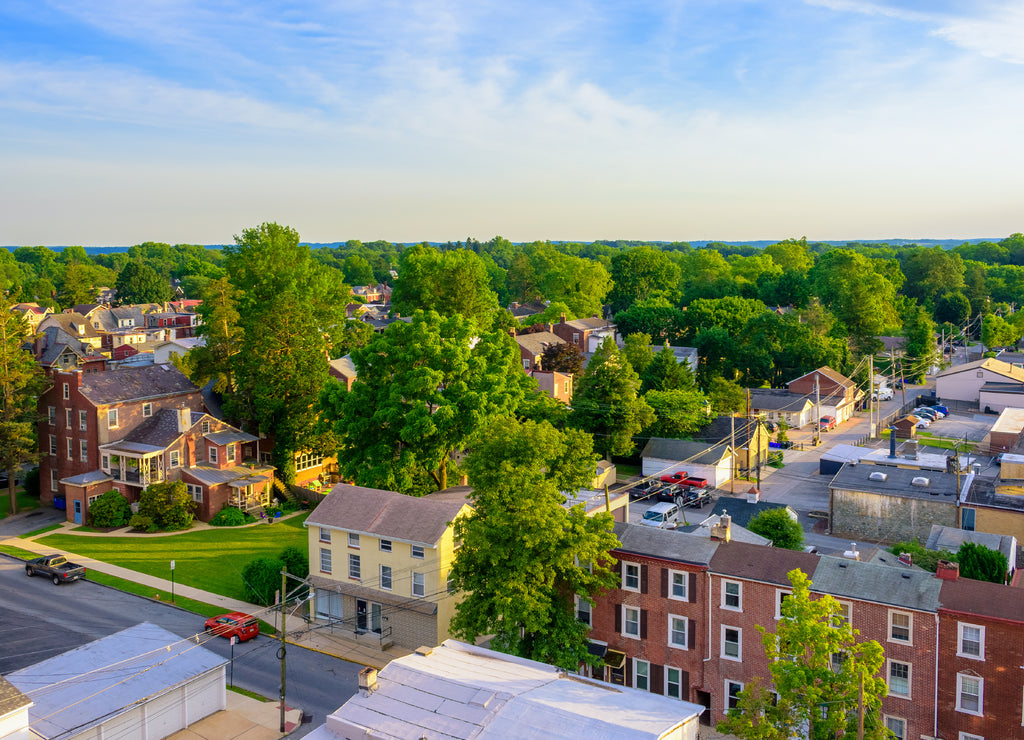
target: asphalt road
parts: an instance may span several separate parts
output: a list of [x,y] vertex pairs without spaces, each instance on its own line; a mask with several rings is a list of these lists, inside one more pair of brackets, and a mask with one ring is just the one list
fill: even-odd
[[[182,637],[188,637],[203,629],[203,617],[172,606],[151,601],[86,581],[56,586],[46,579],[26,577],[22,562],[0,554],[0,634],[4,635],[0,652],[0,675],[41,661],[144,621],[155,623]],[[297,729],[293,736],[299,737],[323,723],[327,715],[343,704],[357,689],[357,674],[362,666],[289,644],[287,648],[286,703],[311,713],[314,721]],[[270,698],[278,697],[280,681],[279,642],[263,635],[234,647],[234,684]],[[206,643],[206,647],[228,659],[231,653],[229,640],[217,638]]]

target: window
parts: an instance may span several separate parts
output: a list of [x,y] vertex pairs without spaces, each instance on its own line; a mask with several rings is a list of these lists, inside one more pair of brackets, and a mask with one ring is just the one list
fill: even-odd
[[642,690],[650,690],[650,665],[648,661],[638,660],[634,660],[633,665],[634,671],[633,684],[634,688]]
[[412,596],[417,597],[425,597],[425,573],[412,572]]
[[889,640],[911,644],[912,624],[912,615],[908,613],[891,611],[889,613]]
[[59,478],[58,471],[55,469],[51,468],[50,473],[51,482],[50,480],[51,491],[58,491],[58,482]]
[[449,571],[447,576],[446,587],[448,594],[453,594],[456,592],[456,588],[453,573],[453,571]]
[[416,559],[424,559],[424,547],[417,545],[411,545],[411,556]]
[[979,715],[983,715],[983,679],[979,677],[965,674],[957,674],[957,697],[956,710],[965,713]]
[[187,490],[193,501],[201,504],[203,500],[203,489],[201,485],[186,484]]
[[775,619],[783,619],[782,606],[787,598],[792,595],[792,591],[777,589],[776,596]]
[[379,547],[380,551],[387,552],[392,552],[392,544],[391,540],[387,539],[379,539]]
[[392,590],[392,569],[390,566],[380,565],[380,588],[383,590]]
[[329,574],[332,572],[331,551],[329,548],[320,548],[320,568],[321,572]]
[[53,456],[57,455],[57,440],[56,436],[51,434],[49,437],[49,454]]
[[631,563],[623,563],[622,573],[623,578],[622,585],[623,590],[640,591],[640,565]]
[[74,455],[73,446],[73,438],[66,438],[66,451],[68,460],[73,460]]
[[84,411],[79,411],[79,431],[87,431],[87,412],[83,410]]
[[232,443],[227,445],[227,460],[230,464],[236,461],[236,445]]
[[668,644],[673,647],[684,649],[688,649],[687,635],[688,625],[688,618],[674,615],[669,615],[668,620],[669,623],[668,628],[669,635],[668,640]]
[[669,598],[675,600],[688,601],[688,592],[689,574],[685,572],[674,571],[670,571],[669,588]]
[[738,707],[739,699],[739,694],[743,689],[744,685],[741,683],[733,681],[725,681],[726,703],[726,709],[734,709]]
[[101,468],[105,471],[109,472],[110,467],[109,462],[109,457],[105,454],[101,456]]
[[201,433],[205,435],[210,432],[210,423],[207,419],[201,422]]
[[213,445],[208,445],[208,459],[210,463],[218,463],[218,448]]
[[958,740],[985,740],[984,737],[961,731],[958,736]]
[[680,669],[671,667],[666,667],[665,672],[665,695],[672,698],[682,699],[682,682]]
[[108,429],[118,428],[118,409],[109,409],[107,413],[107,419]]
[[622,619],[623,635],[626,636],[640,638],[640,612],[639,608],[623,606]]
[[528,359],[524,359],[523,358],[522,363],[524,370],[529,370],[531,365],[531,361]]
[[349,579],[360,580],[361,576],[361,571],[360,556],[353,554],[349,554]]
[[88,443],[86,439],[80,439],[80,460],[83,462],[88,462]]
[[579,595],[574,596],[576,607],[576,615],[578,621],[592,627],[592,606],[587,600]]
[[331,530],[327,528],[323,527],[319,527],[319,541],[325,543],[331,543]]
[[895,740],[906,740],[906,719],[885,716],[884,721],[885,728],[891,732]]
[[65,425],[67,429],[72,429],[72,415],[73,411],[68,407],[65,411]]
[[48,406],[48,419],[51,426],[55,425],[56,421],[56,406]]
[[64,382],[63,387],[63,399],[68,401],[69,397],[69,384]]
[[834,618],[833,626],[838,626],[846,624],[850,624],[851,620],[852,606],[849,602],[837,601],[839,612]]
[[347,536],[348,545],[350,548],[354,548],[358,549],[360,546],[360,535],[356,533],[349,532]]
[[984,651],[984,643],[985,627],[963,623],[959,623],[958,628],[958,656],[984,660],[985,656]]
[[152,404],[148,402],[143,404],[142,413],[144,418],[148,418],[152,416]]
[[180,450],[171,450],[169,454],[169,468],[176,468],[180,467]]
[[725,659],[738,661],[742,660],[741,641],[741,637],[742,629],[723,625],[721,635],[721,657]]
[[968,531],[975,531],[975,525],[976,509],[964,507],[961,510],[961,529]]
[[911,677],[911,664],[893,660],[890,660],[888,673],[889,679],[888,683],[890,695],[906,698],[910,698],[911,692],[910,675]]
[[722,604],[722,608],[738,611],[742,610],[742,584],[734,581],[723,581]]
[[323,454],[308,452],[304,452],[296,455],[296,471],[303,471],[313,468],[320,467],[323,463]]

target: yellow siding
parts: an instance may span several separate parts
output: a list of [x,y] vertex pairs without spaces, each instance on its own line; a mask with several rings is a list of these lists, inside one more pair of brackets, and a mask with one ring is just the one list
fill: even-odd
[[975,530],[979,532],[1014,536],[1020,541],[1024,541],[1024,512],[1016,512],[1005,510],[991,509],[979,507],[975,509],[976,513]]

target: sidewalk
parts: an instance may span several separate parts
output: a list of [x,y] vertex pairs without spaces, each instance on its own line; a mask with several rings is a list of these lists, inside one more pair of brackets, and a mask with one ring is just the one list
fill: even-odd
[[231,740],[244,737],[244,740],[275,740],[292,732],[301,722],[302,710],[286,706],[285,719],[285,733],[280,733],[280,702],[264,702],[227,690],[227,708],[208,716],[169,736],[168,740]]

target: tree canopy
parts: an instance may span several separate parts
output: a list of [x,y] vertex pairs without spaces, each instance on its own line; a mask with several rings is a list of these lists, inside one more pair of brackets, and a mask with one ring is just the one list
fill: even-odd
[[8,473],[9,514],[14,514],[18,511],[15,490],[16,469],[22,464],[36,458],[36,443],[34,426],[37,397],[48,384],[39,365],[30,353],[23,350],[22,345],[31,335],[28,324],[23,314],[10,310],[10,306],[5,305],[0,320],[0,468]]

